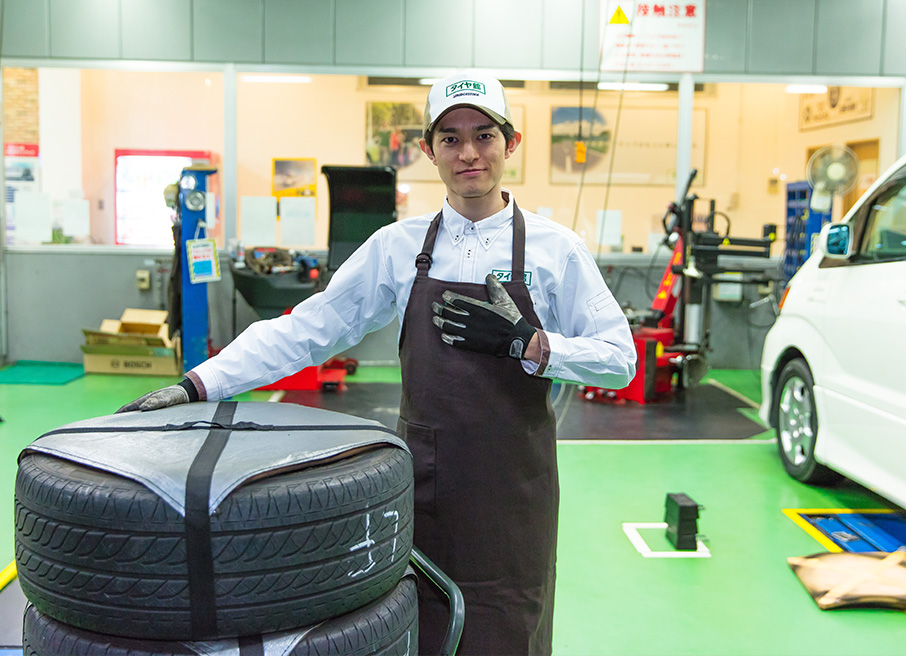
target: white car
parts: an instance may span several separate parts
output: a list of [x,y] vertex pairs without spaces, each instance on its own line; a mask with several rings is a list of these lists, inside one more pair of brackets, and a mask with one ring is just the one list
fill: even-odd
[[802,266],[786,288],[778,318],[766,337],[761,364],[762,394],[761,419],[776,428],[779,451],[785,469],[792,477],[807,483],[830,483],[842,474],[906,509],[906,156],[882,175],[839,223],[824,225],[813,254]]

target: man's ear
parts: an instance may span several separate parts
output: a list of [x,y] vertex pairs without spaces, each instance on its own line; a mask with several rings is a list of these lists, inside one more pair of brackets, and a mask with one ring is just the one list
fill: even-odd
[[428,144],[425,138],[421,138],[419,141],[419,146],[423,153],[425,153],[432,163],[436,166],[436,159],[432,149]]
[[505,158],[509,158],[520,144],[522,139],[522,134],[517,131],[514,134],[513,139],[508,142],[505,153]]

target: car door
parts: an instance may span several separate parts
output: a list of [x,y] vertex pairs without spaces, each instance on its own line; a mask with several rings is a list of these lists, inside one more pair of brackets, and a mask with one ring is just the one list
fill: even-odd
[[840,266],[828,266],[824,272],[827,283],[826,309],[822,330],[827,339],[828,349],[817,385],[824,388],[820,393],[824,400],[822,434],[828,436],[821,459],[833,467],[868,486],[899,500],[906,499],[906,391],[906,348],[902,342],[906,331],[906,171],[876,189],[853,218],[856,253]]

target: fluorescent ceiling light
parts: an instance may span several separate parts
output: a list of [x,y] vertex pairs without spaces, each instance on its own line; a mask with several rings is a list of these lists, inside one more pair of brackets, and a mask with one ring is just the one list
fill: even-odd
[[786,93],[797,94],[822,94],[827,92],[827,86],[818,84],[790,84],[786,86]]
[[599,90],[632,91],[666,91],[670,86],[666,83],[623,83],[601,82],[597,84]]
[[240,78],[243,82],[260,83],[309,83],[313,80],[309,76],[295,75],[285,75],[264,74],[260,75],[244,75]]

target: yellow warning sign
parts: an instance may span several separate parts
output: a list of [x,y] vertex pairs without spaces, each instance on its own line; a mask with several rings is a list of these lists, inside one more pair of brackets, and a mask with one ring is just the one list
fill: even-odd
[[628,25],[630,22],[620,6],[618,6],[612,17],[609,22],[609,24],[624,24]]

